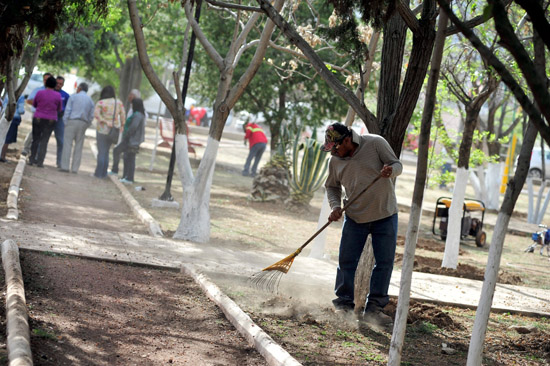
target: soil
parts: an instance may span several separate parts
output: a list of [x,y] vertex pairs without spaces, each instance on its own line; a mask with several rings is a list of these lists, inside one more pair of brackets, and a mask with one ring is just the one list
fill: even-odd
[[[185,365],[266,365],[264,358],[247,342],[229,322],[221,311],[205,295],[193,279],[182,274],[156,269],[63,256],[52,253],[39,253],[21,250],[20,257],[29,314],[29,321],[34,365]],[[144,226],[135,219],[111,182],[92,178],[86,173],[71,176],[71,184],[60,186],[65,174],[54,170],[50,165],[42,169],[26,166],[20,201],[21,219],[30,222],[145,233]],[[7,187],[18,158],[8,151],[9,162],[0,165],[0,217],[4,217],[7,211],[6,204]],[[2,337],[5,341],[5,308],[1,306]],[[0,356],[0,364],[7,364],[5,343]],[[50,205],[56,201],[55,212]],[[1,300],[5,304],[5,291]],[[3,270],[1,281],[4,285]]]
[[[30,316],[32,347],[35,365],[149,365],[172,364],[221,365],[265,365],[265,360],[246,343],[191,279],[177,273],[150,268],[125,265],[22,250],[21,257]],[[361,326],[353,314],[336,314],[329,305],[320,307],[281,296],[267,295],[248,301],[237,293],[228,293],[271,337],[304,365],[381,365],[387,363],[391,334]],[[88,227],[101,227],[108,230],[144,232],[143,226],[135,220],[110,182],[89,178],[90,166],[84,167],[76,179],[74,189],[61,189],[55,184],[65,177],[53,168],[51,159],[44,169],[27,167],[22,194],[22,220]],[[413,302],[410,307],[409,320],[403,353],[403,365],[464,365],[475,312],[467,309]],[[290,248],[302,241],[295,237],[297,230],[267,222],[262,241],[248,235],[248,213],[260,223],[271,215],[294,218],[284,207],[273,204],[252,203],[246,200],[247,188],[234,189],[230,184],[213,185],[212,201],[213,243],[248,247],[257,245],[271,250],[275,242],[285,242]],[[550,320],[513,314],[492,314],[484,348],[484,365],[550,365]],[[432,239],[421,238],[418,248],[422,255],[417,258],[417,269],[436,270],[442,262],[431,257],[429,253],[442,253],[443,244]],[[16,156],[8,154],[8,164],[0,164],[0,217],[4,216],[7,184],[15,167]],[[447,275],[484,274],[476,268],[460,267]],[[510,328],[519,325],[535,325],[529,334],[522,334]],[[234,172],[224,172],[236,186],[241,178]],[[396,301],[392,300],[384,311],[394,317]],[[224,220],[233,220],[229,234],[223,230]],[[51,201],[64,208],[52,215]],[[302,218],[309,221],[316,221],[315,214],[304,214]],[[455,351],[443,355],[443,343]],[[146,194],[154,189],[148,184]],[[468,255],[468,250],[461,250],[461,255]],[[106,199],[97,199],[99,193]],[[82,215],[90,217],[82,221]]]

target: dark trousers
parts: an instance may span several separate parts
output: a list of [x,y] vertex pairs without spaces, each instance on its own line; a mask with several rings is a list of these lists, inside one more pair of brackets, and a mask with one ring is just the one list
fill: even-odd
[[382,308],[388,304],[389,300],[388,292],[393,266],[396,245],[398,216],[395,214],[389,217],[368,223],[357,223],[345,215],[340,245],[339,258],[335,287],[335,293],[339,298],[333,302],[341,304],[354,304],[354,284],[356,269],[368,235],[372,235],[372,243],[375,262],[375,266],[372,271],[369,293],[367,299],[366,307],[376,306]]
[[33,139],[31,149],[30,164],[36,164],[39,166],[43,166],[43,165],[47,151],[47,146],[52,132],[55,126],[56,120],[51,120],[39,118],[33,118],[32,127],[32,133]]
[[[249,174],[255,175],[257,172],[257,168],[263,154],[266,149],[266,143],[257,143],[251,147],[243,169],[244,174]],[[254,162],[250,172],[249,171],[251,163],[254,158]]]
[[135,152],[125,151],[124,154],[124,159],[123,178],[129,181],[134,181],[135,164],[136,154]]
[[119,169],[119,165],[120,159],[121,154],[125,152],[127,147],[127,144],[125,140],[124,140],[114,147],[113,152],[113,160],[112,167],[111,171],[114,173],[118,173]]

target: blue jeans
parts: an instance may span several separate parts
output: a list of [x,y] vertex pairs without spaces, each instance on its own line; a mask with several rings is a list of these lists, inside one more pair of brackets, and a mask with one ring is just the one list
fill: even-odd
[[100,178],[105,178],[107,175],[107,171],[109,163],[109,152],[111,145],[110,137],[106,134],[102,134],[97,131],[96,136],[98,153],[97,156],[97,165],[95,171],[94,176]]
[[257,143],[251,147],[248,156],[243,170],[243,174],[249,174],[249,170],[252,159],[255,158],[254,163],[250,172],[252,175],[256,175],[258,165],[264,152],[266,149],[266,143]]
[[373,268],[370,285],[370,289],[365,307],[377,306],[382,308],[388,304],[389,300],[388,291],[392,272],[396,246],[398,219],[398,214],[389,217],[368,223],[359,224],[345,215],[340,245],[339,258],[335,287],[335,294],[339,297],[333,301],[335,304],[348,305],[354,304],[354,284],[356,269],[368,235],[372,235],[372,243],[375,260],[375,267]]

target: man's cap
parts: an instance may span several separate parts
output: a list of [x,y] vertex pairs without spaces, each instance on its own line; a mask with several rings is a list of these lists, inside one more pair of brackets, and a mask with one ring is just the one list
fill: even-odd
[[335,144],[341,143],[344,139],[346,137],[351,135],[351,131],[348,127],[341,123],[337,122],[328,126],[325,132],[325,141],[321,148],[324,152],[329,152],[333,149]]

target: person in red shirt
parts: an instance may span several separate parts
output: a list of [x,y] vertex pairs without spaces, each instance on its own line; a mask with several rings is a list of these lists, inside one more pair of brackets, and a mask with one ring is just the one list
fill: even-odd
[[[251,123],[247,123],[245,127],[245,131],[244,144],[248,139],[249,145],[249,153],[244,166],[242,173],[243,176],[250,176],[254,177],[256,174],[258,165],[264,152],[266,148],[267,142],[267,138],[260,126],[253,122]],[[253,158],[255,163],[252,166],[251,170],[249,170]]]

